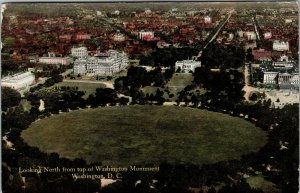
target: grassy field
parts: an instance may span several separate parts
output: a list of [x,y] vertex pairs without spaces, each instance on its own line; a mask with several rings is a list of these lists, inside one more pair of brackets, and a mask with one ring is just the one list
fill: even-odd
[[172,87],[184,88],[186,86],[191,84],[193,80],[193,75],[190,73],[175,73],[168,83],[167,82],[167,86]]
[[85,96],[84,94],[83,98],[87,98],[90,94],[94,94],[95,93],[97,88],[105,88],[105,85],[100,83],[95,83],[73,82],[62,82],[58,83],[51,87],[60,87],[65,86],[74,87],[78,87],[78,90],[86,92],[85,93]]
[[53,116],[33,123],[28,129],[22,132],[23,139],[31,146],[39,147],[41,151],[48,152],[57,152],[63,157],[72,158],[83,158],[89,162],[101,162],[104,164],[118,166],[127,166],[131,164],[143,164],[150,163],[154,164],[164,161],[172,163],[192,163],[196,164],[213,163],[223,160],[239,159],[241,155],[257,150],[264,145],[267,138],[266,133],[252,124],[242,119],[219,113],[184,107],[168,106],[137,106],[107,107],[103,107],[95,109],[88,109],[80,110]]

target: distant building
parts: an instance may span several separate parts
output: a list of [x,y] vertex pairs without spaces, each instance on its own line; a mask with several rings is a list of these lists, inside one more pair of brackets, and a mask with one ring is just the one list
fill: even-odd
[[85,47],[75,47],[71,49],[71,55],[74,57],[83,58],[81,57],[86,57],[88,55],[87,48]]
[[275,40],[273,43],[273,50],[278,51],[288,51],[289,49],[289,42],[279,41],[280,40]]
[[248,38],[246,39],[249,40],[255,40],[256,38],[256,33],[253,31],[246,31],[248,32],[244,32],[244,37]]
[[1,86],[8,87],[18,90],[25,88],[35,83],[35,75],[31,72],[27,72],[23,73],[18,73],[11,76],[4,77],[1,81]]
[[288,24],[288,23],[292,23],[294,21],[291,19],[285,19],[285,23]]
[[294,67],[295,63],[294,61],[289,61],[288,57],[284,55],[278,60],[280,61],[274,61],[273,64],[272,64],[275,69],[292,69]]
[[204,19],[204,23],[207,24],[211,24],[212,22],[212,18],[209,16],[205,16]]
[[151,41],[153,38],[154,40],[154,32],[150,31],[140,31],[138,34],[138,38],[142,40]]
[[68,57],[55,57],[53,53],[48,53],[48,56],[46,57],[40,57],[39,60],[40,63],[51,64],[55,64],[68,65],[73,62],[72,58]]
[[116,35],[115,33],[113,37],[114,41],[120,42],[125,41],[125,38],[124,34],[118,33],[116,33]]
[[265,60],[270,61],[271,59],[271,51],[268,51],[263,49],[259,49],[257,50],[253,50],[252,53],[254,60]]
[[145,8],[145,13],[148,14],[152,13],[151,9],[149,8]]
[[176,70],[181,69],[181,71],[186,72],[194,72],[196,67],[201,67],[201,63],[200,61],[190,60],[185,60],[181,61],[177,61],[175,64],[175,68]]
[[264,39],[271,39],[272,37],[272,33],[271,32],[267,32],[265,33],[264,34]]
[[77,41],[89,39],[91,38],[91,35],[89,34],[76,34],[76,37],[75,37]]
[[72,36],[68,34],[69,35],[59,35],[59,39],[63,41],[70,41],[72,37]]
[[102,75],[112,75],[124,69],[128,66],[128,57],[126,53],[121,53],[115,50],[110,50],[106,53],[103,53],[93,57],[81,58],[75,60],[73,69],[74,73],[81,74]]

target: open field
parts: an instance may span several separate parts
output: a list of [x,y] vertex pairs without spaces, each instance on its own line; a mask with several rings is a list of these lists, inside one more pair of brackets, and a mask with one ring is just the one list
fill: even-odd
[[193,75],[190,73],[174,73],[173,77],[170,80],[167,84],[168,87],[175,87],[182,88],[182,89],[186,86],[191,84],[193,80]]
[[80,110],[53,116],[34,122],[28,129],[23,131],[21,135],[25,142],[32,146],[39,147],[42,152],[58,152],[62,157],[71,158],[83,158],[89,162],[100,162],[105,165],[122,166],[127,166],[131,164],[156,164],[160,162],[165,161],[172,163],[192,163],[196,164],[213,163],[223,160],[239,159],[242,154],[246,154],[253,151],[257,151],[265,144],[267,137],[266,133],[252,124],[242,119],[224,114],[203,110],[184,107],[166,106],[137,106],[107,107],[102,107],[95,109],[88,109]]

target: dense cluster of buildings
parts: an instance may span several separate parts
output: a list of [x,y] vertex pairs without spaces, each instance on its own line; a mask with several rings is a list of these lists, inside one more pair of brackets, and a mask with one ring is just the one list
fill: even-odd
[[79,74],[98,75],[112,75],[124,69],[128,66],[128,57],[126,53],[122,52],[122,53],[115,50],[109,50],[108,52],[100,54],[96,56],[88,56],[79,58],[75,60],[73,70],[75,74]]

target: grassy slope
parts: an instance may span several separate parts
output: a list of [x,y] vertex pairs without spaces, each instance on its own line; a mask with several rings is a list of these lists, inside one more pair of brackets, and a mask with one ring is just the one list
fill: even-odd
[[152,106],[126,106],[122,107],[108,107],[93,109],[80,110],[53,116],[33,123],[29,129],[23,131],[22,136],[26,142],[30,145],[39,147],[42,151],[49,152],[58,152],[61,156],[71,158],[81,157],[85,159],[89,162],[102,162],[103,164],[118,165],[157,163],[161,161],[202,164],[205,163],[212,163],[223,160],[234,159],[238,159],[241,154],[245,154],[251,151],[257,151],[266,142],[266,134],[254,125],[239,118],[229,116],[224,114],[211,112],[204,110],[171,106],[170,107]]

